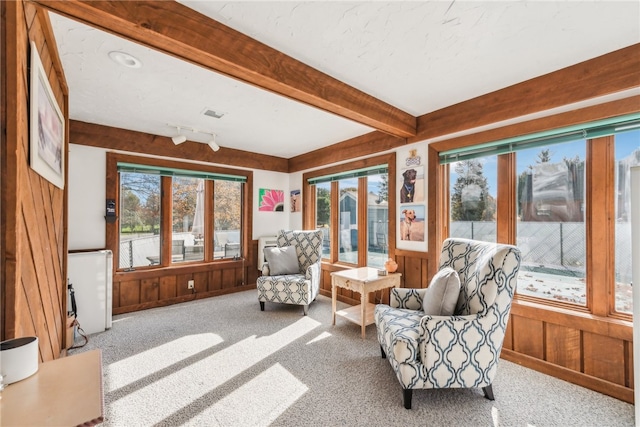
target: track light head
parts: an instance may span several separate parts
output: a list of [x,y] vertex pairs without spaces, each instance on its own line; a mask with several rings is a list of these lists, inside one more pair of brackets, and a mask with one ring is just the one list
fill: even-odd
[[220,148],[220,146],[216,143],[215,138],[214,138],[207,143],[211,149],[215,152],[217,152]]
[[187,140],[186,136],[182,135],[178,135],[171,138],[174,144],[177,145],[178,145],[186,141]]

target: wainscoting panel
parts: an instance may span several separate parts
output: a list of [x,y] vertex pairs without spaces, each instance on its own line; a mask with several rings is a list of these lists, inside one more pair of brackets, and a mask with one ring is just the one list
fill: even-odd
[[602,318],[586,313],[575,313],[552,307],[544,307],[515,299],[513,304],[501,357],[510,361],[614,397],[633,404],[633,385],[632,328],[622,321]]
[[[250,249],[250,256],[245,260],[233,260],[223,261],[207,264],[195,264],[175,266],[159,269],[151,269],[129,272],[115,272],[113,282],[113,315],[162,306],[251,289],[255,289],[255,285],[259,272],[249,260],[254,260],[257,252],[257,241],[252,241]],[[194,280],[194,290],[188,289],[188,280]]]

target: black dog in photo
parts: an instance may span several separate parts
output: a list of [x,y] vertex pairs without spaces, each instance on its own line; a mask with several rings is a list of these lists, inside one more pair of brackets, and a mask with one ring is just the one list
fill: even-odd
[[404,179],[402,187],[400,193],[400,202],[402,203],[413,202],[415,191],[415,186],[417,175],[417,171],[414,169],[407,169],[402,175]]

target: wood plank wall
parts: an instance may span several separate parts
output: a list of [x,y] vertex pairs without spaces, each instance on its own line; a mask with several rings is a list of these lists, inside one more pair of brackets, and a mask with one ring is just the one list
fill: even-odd
[[[56,187],[29,167],[29,134],[30,40],[35,43],[56,99],[65,117],[68,117],[67,91],[47,15],[41,12],[30,2],[2,2],[2,14],[5,18],[2,37],[3,62],[7,70],[2,74],[3,96],[2,122],[4,135],[2,173],[2,340],[25,336],[38,336],[41,362],[58,358],[65,347],[66,301],[66,232],[67,224],[66,191]],[[68,136],[67,132],[63,153],[67,153]],[[65,157],[65,180],[67,162]]]

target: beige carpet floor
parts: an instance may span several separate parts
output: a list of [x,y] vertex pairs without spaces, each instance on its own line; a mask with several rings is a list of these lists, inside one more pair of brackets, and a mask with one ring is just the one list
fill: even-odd
[[403,409],[401,388],[387,360],[381,358],[374,325],[368,326],[366,340],[361,340],[359,326],[339,318],[335,326],[331,326],[331,300],[321,296],[311,305],[308,316],[303,316],[301,307],[266,303],[266,311],[260,312],[256,290],[116,316],[111,330],[90,336],[88,345],[71,353],[102,348],[107,426],[288,426],[633,426],[634,406],[615,399],[502,360],[493,387],[496,401],[487,401],[478,389],[414,390],[412,410]]

